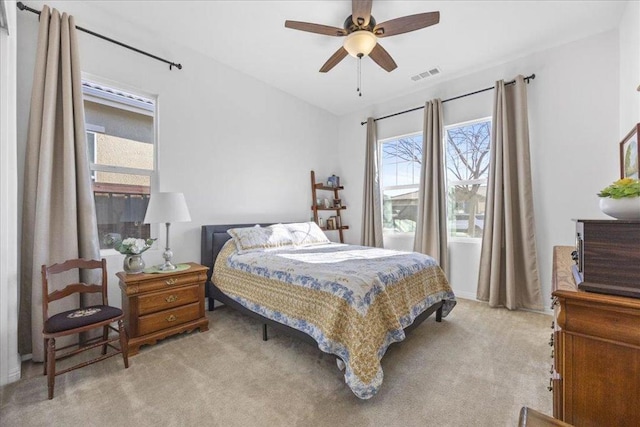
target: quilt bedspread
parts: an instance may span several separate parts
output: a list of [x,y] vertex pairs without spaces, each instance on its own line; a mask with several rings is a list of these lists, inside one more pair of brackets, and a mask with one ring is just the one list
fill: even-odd
[[447,315],[455,305],[455,297],[443,272],[431,257],[420,254],[341,244],[318,245],[293,249],[284,249],[238,254],[231,239],[221,251],[216,261],[212,280],[220,290],[247,308],[266,317],[304,332],[313,337],[322,351],[335,355],[344,363],[346,383],[358,398],[367,399],[375,395],[382,383],[383,375],[380,361],[391,343],[401,341],[405,338],[403,329],[410,325],[421,313],[434,304],[444,300],[442,317]]

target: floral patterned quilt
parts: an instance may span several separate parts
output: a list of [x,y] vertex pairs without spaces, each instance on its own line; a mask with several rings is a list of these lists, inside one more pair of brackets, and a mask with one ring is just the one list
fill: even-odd
[[220,290],[247,308],[264,316],[299,330],[313,337],[322,351],[335,355],[344,363],[346,383],[358,398],[367,399],[376,394],[382,384],[383,374],[380,361],[391,343],[402,341],[405,337],[404,329],[429,307],[444,300],[442,317],[447,315],[455,305],[455,297],[442,270],[431,257],[421,254],[342,244],[327,244],[238,254],[231,239],[224,246],[216,260],[212,280]]

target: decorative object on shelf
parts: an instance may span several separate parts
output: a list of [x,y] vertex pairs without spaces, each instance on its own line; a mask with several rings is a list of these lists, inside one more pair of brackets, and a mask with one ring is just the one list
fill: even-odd
[[622,178],[608,186],[598,193],[600,199],[599,203],[601,211],[607,215],[617,219],[640,219],[640,182],[638,179],[626,178]]
[[116,242],[114,247],[119,252],[126,255],[123,262],[123,269],[128,274],[138,274],[144,272],[145,264],[141,254],[152,246],[153,242],[157,239],[127,238],[123,240]]
[[640,179],[640,162],[638,154],[638,135],[640,132],[640,123],[634,126],[634,127],[625,137],[620,143],[620,178],[629,178]]
[[325,209],[330,209],[331,207],[331,203],[329,199],[325,198],[323,204]]
[[334,199],[333,202],[333,207],[336,208],[342,208],[341,199]]
[[335,188],[340,186],[340,179],[338,176],[334,175],[330,176],[327,181],[327,186]]
[[157,266],[157,269],[163,271],[171,271],[176,270],[176,266],[171,263],[173,253],[170,248],[169,239],[169,231],[171,222],[187,222],[191,221],[190,215],[183,193],[173,192],[160,192],[151,194],[144,221],[145,224],[158,223],[166,223],[166,246],[163,255],[165,262]]
[[336,228],[336,226],[335,217],[331,217],[327,219],[326,224],[327,222],[327,227],[325,227],[329,230],[335,230]]

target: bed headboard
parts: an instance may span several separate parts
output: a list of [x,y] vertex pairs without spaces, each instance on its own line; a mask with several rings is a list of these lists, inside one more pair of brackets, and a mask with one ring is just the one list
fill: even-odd
[[[252,227],[257,223],[252,223],[250,224],[239,224],[217,225],[203,225],[201,231],[201,264],[208,267],[207,281],[210,281],[213,271],[214,264],[218,254],[224,245],[231,237],[226,231],[233,228]],[[266,224],[258,224],[261,226],[267,226],[272,224],[270,223]]]

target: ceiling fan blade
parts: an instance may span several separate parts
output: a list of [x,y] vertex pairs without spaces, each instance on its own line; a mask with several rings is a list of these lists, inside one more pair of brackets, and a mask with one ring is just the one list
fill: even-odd
[[429,13],[424,13],[406,16],[390,20],[376,25],[373,31],[378,38],[387,37],[413,31],[439,23],[440,16],[440,12],[427,12]]
[[372,0],[352,0],[352,20],[355,25],[360,26],[367,26],[369,23],[371,15]]
[[393,59],[385,49],[384,49],[378,42],[369,55],[373,61],[374,61],[382,68],[388,72],[390,72],[397,68],[397,65]]
[[331,36],[344,36],[348,33],[344,29],[336,27],[304,22],[285,20],[285,27],[298,30],[303,31]]
[[340,47],[326,62],[319,71],[325,73],[329,71],[339,63],[343,59],[348,55],[348,52],[343,48],[345,47]]

